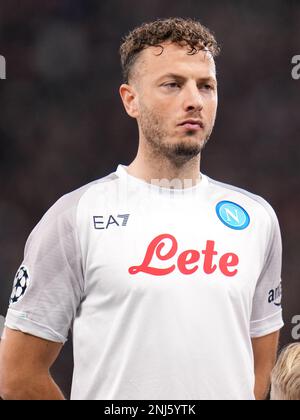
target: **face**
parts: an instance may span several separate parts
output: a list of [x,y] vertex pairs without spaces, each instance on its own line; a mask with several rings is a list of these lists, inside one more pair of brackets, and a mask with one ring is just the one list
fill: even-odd
[[200,51],[192,56],[188,54],[189,48],[172,43],[163,43],[164,51],[159,47],[149,47],[143,51],[135,64],[137,67],[134,78],[136,79],[135,88],[135,117],[138,122],[141,140],[145,142],[157,152],[164,155],[170,159],[189,159],[199,154],[210,137],[215,122],[218,98],[215,64],[210,52]]

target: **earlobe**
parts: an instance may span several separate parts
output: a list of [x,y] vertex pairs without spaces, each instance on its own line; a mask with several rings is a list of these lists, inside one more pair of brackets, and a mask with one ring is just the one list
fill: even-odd
[[137,99],[137,95],[134,89],[131,85],[126,84],[122,84],[120,87],[119,91],[123,104],[128,115],[132,117],[133,118],[137,118],[138,114]]

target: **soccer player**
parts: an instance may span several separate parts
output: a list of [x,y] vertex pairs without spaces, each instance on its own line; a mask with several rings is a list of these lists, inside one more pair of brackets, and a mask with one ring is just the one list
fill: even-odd
[[294,343],[287,346],[281,353],[272,372],[271,377],[271,400],[300,400],[300,343]]
[[218,101],[215,58],[220,50],[212,33],[198,22],[190,19],[170,18],[142,25],[126,36],[120,49],[124,80],[120,88],[120,95],[128,115],[138,121],[139,145],[136,157],[129,166],[119,165],[115,172],[60,199],[46,214],[31,234],[26,245],[24,259],[15,278],[0,354],[0,392],[5,399],[62,399],[63,395],[50,376],[49,371],[67,338],[71,328],[74,347],[74,368],[72,399],[264,399],[268,391],[271,371],[275,360],[279,331],[283,325],[281,311],[281,240],[277,219],[273,210],[263,199],[244,190],[212,180],[200,171],[201,153],[212,132],[215,121]]

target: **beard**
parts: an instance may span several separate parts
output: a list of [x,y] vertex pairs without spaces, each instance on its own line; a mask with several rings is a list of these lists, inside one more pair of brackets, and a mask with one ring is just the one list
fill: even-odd
[[192,131],[186,131],[185,135],[186,139],[184,140],[178,140],[175,142],[170,142],[168,139],[170,136],[164,128],[164,123],[163,119],[160,115],[149,109],[143,104],[140,109],[140,117],[139,122],[141,131],[145,139],[150,150],[155,157],[160,158],[167,159],[176,166],[184,164],[197,156],[201,153],[208,141],[212,132],[212,127],[209,132],[204,133],[203,139],[194,138],[199,135],[198,132]]

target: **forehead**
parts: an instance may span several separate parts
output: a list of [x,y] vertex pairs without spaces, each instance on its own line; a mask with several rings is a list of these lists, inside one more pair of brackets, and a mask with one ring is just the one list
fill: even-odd
[[173,43],[162,43],[163,50],[160,46],[153,47],[149,47],[142,51],[141,55],[141,59],[144,68],[143,75],[153,78],[157,78],[162,76],[166,73],[175,72],[181,72],[185,76],[197,75],[201,77],[216,77],[216,69],[214,60],[210,52],[201,50],[194,54],[187,54],[190,50],[190,46],[183,46]]

